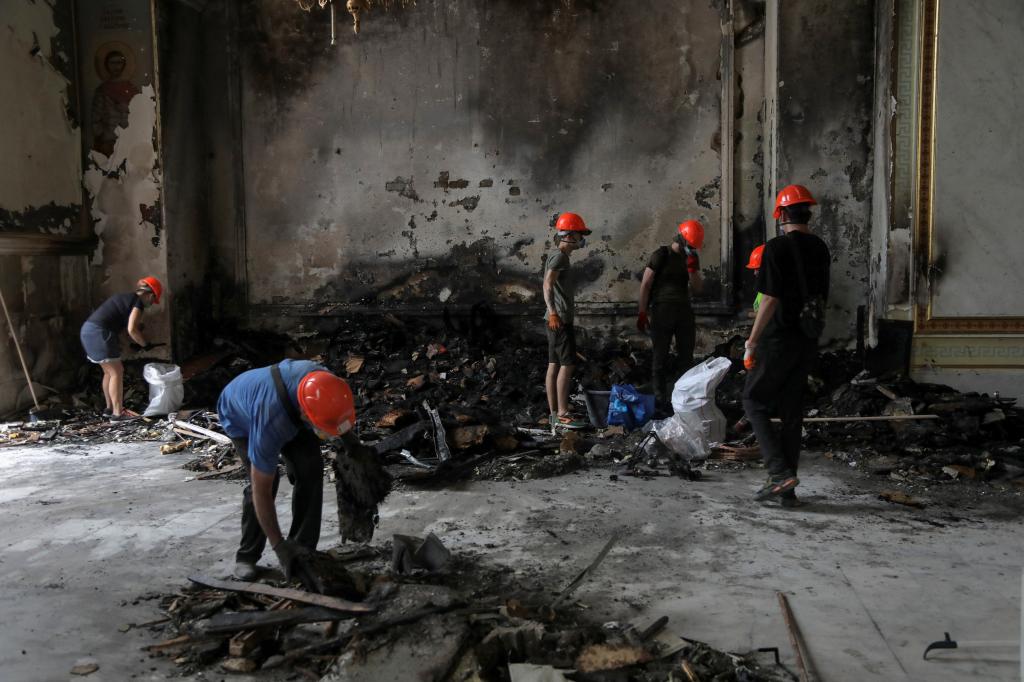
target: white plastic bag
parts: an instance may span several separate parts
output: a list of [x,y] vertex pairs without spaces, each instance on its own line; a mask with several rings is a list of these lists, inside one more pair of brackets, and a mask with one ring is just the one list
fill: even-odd
[[699,416],[694,411],[685,413],[677,413],[666,419],[652,422],[652,429],[662,443],[676,453],[688,460],[703,460],[709,456],[710,451]]
[[180,367],[172,364],[149,363],[144,366],[143,375],[149,386],[149,395],[150,401],[143,416],[165,415],[178,410],[183,403],[184,391]]
[[707,443],[720,443],[724,441],[726,430],[726,418],[715,402],[715,391],[731,367],[731,359],[722,357],[708,359],[692,368],[677,381],[674,387],[671,400],[675,414],[697,414],[702,425]]

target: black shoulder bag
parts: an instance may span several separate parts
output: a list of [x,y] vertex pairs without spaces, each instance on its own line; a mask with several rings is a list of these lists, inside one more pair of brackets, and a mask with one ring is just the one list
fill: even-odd
[[803,260],[795,240],[787,236],[786,240],[790,245],[790,249],[794,257],[800,289],[801,305],[798,318],[799,327],[804,336],[810,339],[817,340],[823,333],[825,326],[825,298],[821,295],[809,295]]

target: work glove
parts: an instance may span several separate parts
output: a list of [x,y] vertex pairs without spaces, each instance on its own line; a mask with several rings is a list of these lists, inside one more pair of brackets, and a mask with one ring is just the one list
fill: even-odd
[[563,323],[560,317],[557,313],[551,313],[548,317],[548,328],[552,330],[552,331],[556,331],[562,328]]
[[646,333],[650,325],[650,322],[646,311],[640,311],[638,315],[636,325],[638,330],[642,333]]
[[745,369],[749,371],[755,368],[757,364],[755,353],[756,344],[752,344],[748,340],[745,345],[745,349],[743,361]]
[[299,578],[305,585],[309,582],[310,572],[306,561],[310,554],[309,550],[296,542],[288,539],[282,539],[273,549],[278,558],[281,567],[287,579]]

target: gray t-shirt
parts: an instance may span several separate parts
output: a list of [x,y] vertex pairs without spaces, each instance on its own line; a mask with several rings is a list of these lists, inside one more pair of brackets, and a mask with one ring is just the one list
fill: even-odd
[[[552,294],[552,299],[554,310],[559,316],[564,324],[573,324],[574,318],[574,298],[576,286],[574,274],[570,267],[569,255],[558,249],[554,254],[548,257],[545,264],[545,279],[549,270],[558,272],[554,280]],[[548,317],[545,310],[545,319]]]

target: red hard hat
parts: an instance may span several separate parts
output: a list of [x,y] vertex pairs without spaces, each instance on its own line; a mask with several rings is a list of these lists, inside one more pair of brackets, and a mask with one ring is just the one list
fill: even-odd
[[704,240],[704,229],[701,223],[696,220],[688,220],[681,223],[678,227],[678,232],[692,248],[697,249],[702,248]]
[[555,227],[556,231],[561,232],[578,232],[587,235],[593,233],[586,226],[581,216],[574,213],[567,212],[559,215]]
[[801,185],[793,184],[787,186],[780,191],[776,200],[773,216],[777,221],[781,216],[781,207],[799,204],[807,204],[816,205],[817,203],[807,188]]
[[763,252],[765,248],[763,244],[754,248],[750,255],[748,263],[746,267],[749,269],[755,270],[760,269],[762,262]]
[[155,303],[159,304],[160,302],[163,287],[161,283],[156,277],[149,276],[139,280],[137,286],[141,288],[148,288],[154,295]]
[[355,425],[355,412],[353,395],[348,385],[344,380],[325,370],[317,370],[305,375],[300,382],[297,393],[298,403],[304,414],[315,427],[333,436],[349,431]]

